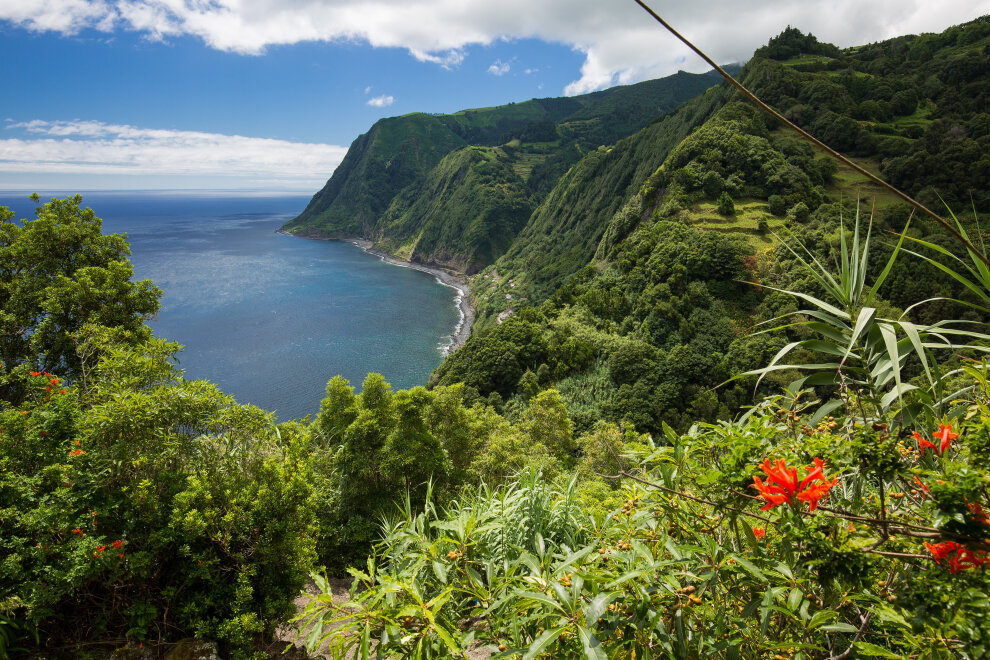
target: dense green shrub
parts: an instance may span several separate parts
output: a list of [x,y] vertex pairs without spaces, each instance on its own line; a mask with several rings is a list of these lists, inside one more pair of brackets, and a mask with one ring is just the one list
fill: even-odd
[[47,644],[55,646],[94,637],[164,640],[195,634],[220,640],[229,652],[245,652],[292,612],[292,601],[312,567],[314,534],[308,461],[303,442],[281,443],[268,413],[235,403],[210,384],[182,381],[170,364],[176,346],[153,340],[136,347],[102,346],[105,353],[83,389],[80,383],[69,387],[49,373],[33,372],[22,385],[30,394],[20,406],[5,406],[0,413],[0,510],[4,510],[4,534],[0,540],[0,578],[4,599],[17,599],[16,617],[36,630]]
[[269,413],[236,403],[207,382],[183,380],[174,363],[178,346],[152,337],[142,319],[157,308],[158,291],[149,282],[131,283],[126,243],[120,235],[101,236],[99,220],[75,198],[53,201],[39,208],[38,219],[15,226],[6,210],[0,207],[0,250],[7,273],[0,288],[0,316],[23,329],[0,335],[0,517],[0,618],[5,630],[17,630],[52,651],[121,638],[161,642],[194,635],[220,640],[225,654],[246,655],[292,613],[292,602],[313,566],[314,527],[310,462],[304,437],[290,433],[283,440]]

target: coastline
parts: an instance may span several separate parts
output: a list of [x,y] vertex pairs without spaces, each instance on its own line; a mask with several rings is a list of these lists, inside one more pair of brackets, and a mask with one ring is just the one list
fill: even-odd
[[458,323],[451,334],[447,336],[449,343],[440,350],[446,356],[463,345],[470,335],[475,315],[475,311],[470,301],[468,283],[463,277],[444,270],[401,260],[374,248],[371,241],[356,238],[336,239],[299,236],[280,229],[275,232],[290,236],[320,240],[342,240],[350,243],[360,248],[367,253],[376,256],[383,261],[395,266],[417,270],[433,276],[441,285],[453,288],[457,292],[455,303],[459,311],[460,317]]

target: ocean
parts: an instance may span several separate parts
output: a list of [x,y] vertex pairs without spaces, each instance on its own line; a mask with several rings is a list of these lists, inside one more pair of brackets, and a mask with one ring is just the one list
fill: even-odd
[[[163,290],[161,312],[150,324],[156,335],[185,345],[178,359],[187,379],[207,379],[238,400],[276,412],[280,421],[317,413],[328,380],[335,375],[345,376],[358,391],[368,372],[379,372],[398,390],[426,383],[429,374],[439,363],[461,316],[455,302],[457,291],[441,284],[430,274],[389,264],[348,242],[307,240],[275,233],[278,227],[303,210],[310,196],[219,192],[101,192],[83,193],[83,203],[103,219],[103,232],[127,233],[136,280],[150,278]],[[17,218],[33,218],[33,206],[24,193],[0,193],[0,204],[14,209]]]

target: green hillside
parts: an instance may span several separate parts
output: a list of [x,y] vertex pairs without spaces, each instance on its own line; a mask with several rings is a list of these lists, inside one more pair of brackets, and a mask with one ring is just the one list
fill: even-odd
[[[539,99],[497,107],[465,110],[451,115],[415,114],[381,120],[356,140],[324,188],[315,195],[303,213],[283,227],[296,235],[334,238],[359,237],[372,240],[382,249],[465,273],[490,264],[507,249],[523,224],[517,220],[524,206],[534,207],[584,154],[625,137],[718,82],[712,73],[701,75],[681,73],[665,78],[574,97]],[[477,178],[451,177],[450,163],[441,163],[447,155],[469,146],[493,148],[498,162],[511,168],[518,182],[496,177],[496,186],[524,184],[508,196],[520,198],[507,212],[498,201],[494,218],[485,203],[475,204],[476,198],[504,197],[505,191],[453,190],[451,184],[477,185]],[[433,215],[440,210],[452,214],[450,222],[465,232],[450,228],[447,219]]]
[[449,154],[427,174],[425,181],[414,189],[405,189],[396,196],[384,214],[373,237],[377,245],[405,259],[419,263],[442,265],[463,272],[472,272],[478,263],[490,263],[505,251],[533,210],[532,195],[523,178],[518,175],[503,150],[483,147],[464,147]]
[[[901,231],[909,211],[852,169],[838,163],[762,113],[727,87],[712,89],[616,145],[584,155],[543,200],[506,254],[471,280],[477,315],[472,338],[433,373],[432,384],[468,383],[481,396],[511,402],[526,398],[530,374],[543,373],[540,385],[559,389],[578,428],[602,419],[634,422],[637,428],[659,433],[662,420],[673,426],[724,417],[754,394],[740,386],[716,388],[733,374],[762,364],[793,337],[784,332],[747,337],[742,330],[773,318],[786,302],[739,282],[814,285],[790,271],[797,263],[779,244],[782,237],[795,236],[828,259],[837,247],[841,222],[876,209],[871,221],[881,230]],[[852,154],[865,168],[899,179],[907,191],[939,204],[939,194],[954,208],[987,211],[987,177],[980,181],[990,146],[983,109],[990,83],[990,23],[978,21],[940,35],[898,38],[886,44],[843,51],[792,29],[773,39],[744,67],[739,79],[822,139]],[[895,265],[883,293],[886,304],[903,310],[922,297],[967,298],[963,287],[928,264]],[[973,313],[943,299],[913,312],[920,321]],[[945,245],[949,237],[934,223],[915,220],[911,235]],[[909,44],[928,43],[927,60],[911,62]],[[938,164],[940,176],[916,174]],[[931,97],[913,96],[924,82]],[[942,82],[943,76],[965,84],[954,88]],[[763,384],[778,387],[784,381],[769,377]],[[886,245],[875,250],[878,260],[891,249]],[[975,60],[983,69],[956,67]]]

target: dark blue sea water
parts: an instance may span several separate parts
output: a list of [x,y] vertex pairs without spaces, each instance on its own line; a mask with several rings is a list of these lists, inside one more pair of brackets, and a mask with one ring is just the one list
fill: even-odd
[[[426,273],[391,265],[347,242],[305,240],[274,233],[277,228],[304,208],[310,196],[229,193],[93,193],[84,194],[84,203],[103,219],[103,232],[125,232],[129,239],[136,279],[150,278],[164,291],[161,313],[150,325],[157,335],[185,345],[178,358],[187,378],[211,380],[242,403],[251,403],[276,412],[281,421],[317,412],[328,379],[340,373],[358,389],[368,371],[381,372],[396,389],[423,384],[442,358],[441,351],[459,320],[454,291]],[[32,217],[34,205],[21,193],[0,193],[0,204],[13,208],[17,218]]]

